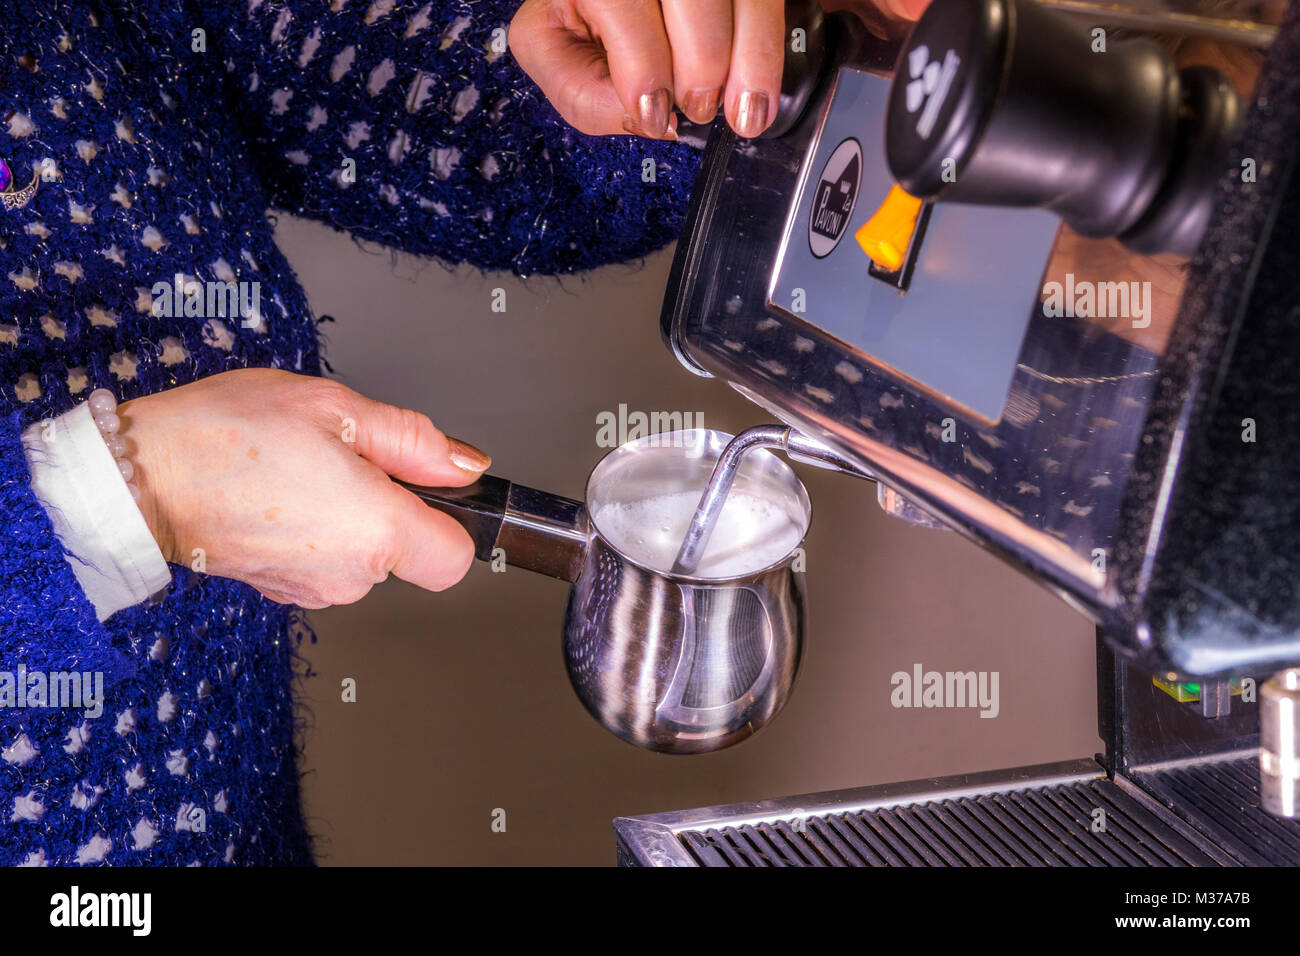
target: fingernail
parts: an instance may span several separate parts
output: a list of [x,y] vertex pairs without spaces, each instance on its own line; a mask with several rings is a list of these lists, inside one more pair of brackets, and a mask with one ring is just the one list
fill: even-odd
[[722,93],[720,88],[692,90],[685,95],[681,104],[682,111],[694,123],[703,125],[712,122],[718,111]]
[[668,132],[671,101],[671,95],[667,89],[663,88],[643,94],[639,97],[637,105],[637,115],[627,118],[624,125],[630,132],[654,138],[663,138]]
[[757,136],[768,126],[767,122],[769,99],[766,93],[751,90],[747,90],[740,95],[737,112],[736,134],[744,138],[752,138]]
[[477,473],[485,470],[491,465],[491,458],[473,445],[448,437],[450,461],[457,467],[463,470]]

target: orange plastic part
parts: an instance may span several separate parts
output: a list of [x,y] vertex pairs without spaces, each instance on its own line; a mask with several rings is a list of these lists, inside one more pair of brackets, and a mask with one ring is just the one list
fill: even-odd
[[894,185],[880,207],[855,234],[856,240],[868,256],[885,270],[893,272],[901,268],[922,206],[922,200],[912,196],[901,189],[898,185]]

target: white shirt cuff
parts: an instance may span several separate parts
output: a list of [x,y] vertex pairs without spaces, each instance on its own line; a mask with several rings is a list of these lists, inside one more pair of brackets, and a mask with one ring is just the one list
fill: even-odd
[[29,426],[22,435],[31,475],[31,487],[48,512],[55,531],[67,551],[71,568],[102,622],[118,610],[140,603],[170,582],[170,570],[91,415],[87,402],[55,418]]

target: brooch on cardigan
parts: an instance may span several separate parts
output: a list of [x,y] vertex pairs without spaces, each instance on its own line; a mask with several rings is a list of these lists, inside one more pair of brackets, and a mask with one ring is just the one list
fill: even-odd
[[11,169],[4,160],[0,158],[0,198],[6,210],[24,207],[35,194],[41,181],[38,173],[34,173],[30,184],[20,189],[14,189],[13,175]]

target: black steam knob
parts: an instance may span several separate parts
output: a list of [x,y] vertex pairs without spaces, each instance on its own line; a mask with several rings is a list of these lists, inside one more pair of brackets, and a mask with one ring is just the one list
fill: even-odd
[[1030,0],[934,0],[915,26],[898,59],[886,119],[886,155],[892,174],[906,191],[921,198],[964,203],[1047,208],[1082,235],[1093,237],[1117,236],[1140,252],[1193,252],[1209,218],[1215,182],[1223,172],[1241,109],[1235,93],[1221,74],[1201,67],[1179,72],[1166,50],[1148,39],[1112,39]]

